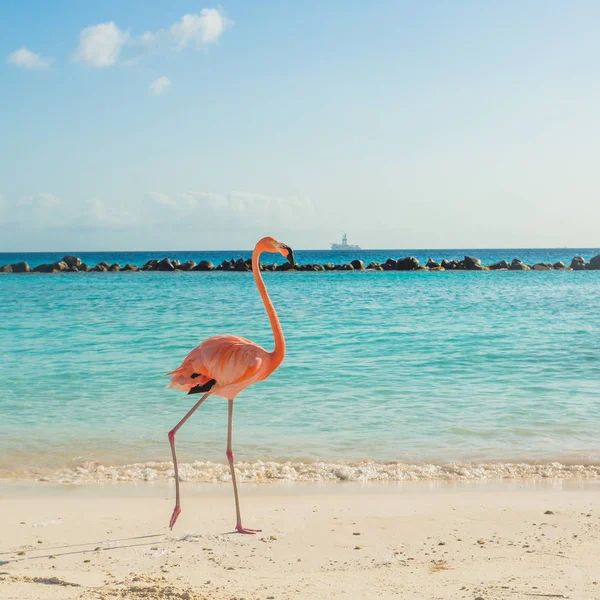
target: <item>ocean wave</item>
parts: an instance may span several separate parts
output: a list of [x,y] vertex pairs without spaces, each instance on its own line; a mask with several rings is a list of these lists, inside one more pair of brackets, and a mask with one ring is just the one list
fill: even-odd
[[[281,462],[256,460],[258,461],[236,463],[236,472],[241,481],[254,483],[287,482],[361,482],[460,481],[515,479],[600,479],[600,465],[564,464],[556,462],[530,464],[526,463],[479,463],[411,464],[396,462],[357,461],[339,462]],[[33,469],[17,471],[0,470],[0,481],[32,481],[73,484],[116,482],[153,482],[170,480],[174,476],[171,462],[151,462],[120,465],[105,465],[93,462],[84,463],[75,467],[56,469]],[[188,482],[217,483],[230,481],[229,465],[214,462],[196,461],[180,464],[180,480]]]

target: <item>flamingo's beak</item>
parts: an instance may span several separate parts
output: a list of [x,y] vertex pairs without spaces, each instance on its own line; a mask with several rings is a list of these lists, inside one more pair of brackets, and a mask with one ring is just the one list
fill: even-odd
[[293,265],[295,264],[295,260],[293,251],[289,246],[285,245],[283,247],[288,250],[287,259],[289,263]]

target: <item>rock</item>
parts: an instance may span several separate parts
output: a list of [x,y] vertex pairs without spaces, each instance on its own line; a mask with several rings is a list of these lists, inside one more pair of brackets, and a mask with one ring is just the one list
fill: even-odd
[[157,270],[158,262],[159,261],[155,259],[151,259],[145,263],[142,267],[142,270],[146,271],[146,270],[150,271]]
[[388,258],[384,264],[382,266],[383,270],[396,270],[397,265],[397,261],[393,259],[389,258]]
[[433,271],[445,271],[444,267],[440,266],[436,266],[434,267],[429,267],[428,270]]
[[68,266],[65,262],[61,261],[56,261],[58,262],[53,263],[52,268],[53,266],[53,272],[62,272],[67,271],[69,267]]
[[463,263],[462,262],[455,259],[448,261],[445,258],[441,263],[441,267],[445,269],[446,270],[462,270],[465,268]]
[[555,271],[563,271],[568,268],[562,260],[558,260],[560,261],[554,263],[552,266],[552,268],[553,266]]
[[397,261],[396,266],[396,270],[401,271],[409,271],[418,269],[419,265],[419,261],[413,256],[409,256],[404,258]]
[[533,270],[540,271],[553,270],[553,266],[551,264],[545,263],[536,263],[530,268]]
[[469,256],[465,256],[462,262],[466,270],[482,270],[481,260],[478,258]]
[[327,263],[323,265],[324,269],[324,270],[329,271],[334,270],[335,266],[333,263]]
[[367,269],[378,270],[382,270],[382,266],[380,263],[376,262],[371,262],[367,267]]
[[503,260],[496,263],[489,265],[489,270],[494,270],[509,269],[510,267],[509,263],[505,260]]
[[240,260],[236,262],[234,269],[237,271],[244,272],[252,271],[252,267],[246,263],[243,259],[238,259]]
[[15,273],[22,273],[31,272],[31,270],[27,262],[23,261],[21,262],[10,265],[12,268],[12,272]]
[[587,269],[592,270],[600,270],[600,254],[597,255],[591,259],[587,265]]
[[172,265],[176,268],[180,267],[181,266],[181,262],[177,259],[175,259],[172,261]]
[[117,263],[113,263],[115,264],[110,265],[107,270],[111,272],[117,272],[121,270],[121,268],[119,264]]
[[68,272],[79,272],[79,269],[75,266],[73,265],[68,268]]
[[7,273],[12,273],[12,265],[6,264],[0,267],[0,272]]
[[77,267],[80,272],[87,272],[91,271],[91,267],[85,263],[83,263],[83,261],[79,267]]
[[40,264],[33,268],[33,272],[48,273],[52,273],[54,269],[52,264]]
[[108,270],[102,263],[98,263],[92,270],[95,272],[107,272]]
[[354,270],[363,270],[365,269],[365,265],[363,261],[359,259],[356,259],[350,262]]
[[427,262],[426,265],[429,269],[434,269],[440,267],[441,265],[435,261],[430,257],[429,257]]
[[179,265],[179,269],[183,271],[191,271],[196,265],[195,261],[191,260],[186,261],[186,262]]
[[68,267],[70,267],[74,266],[78,268],[78,270],[82,263],[82,262],[80,258],[76,256],[66,255],[68,256],[63,257],[62,262],[66,263]]
[[586,262],[584,258],[580,256],[577,256],[572,259],[570,266],[570,268],[577,271],[586,269]]
[[175,268],[169,258],[165,258],[158,262],[157,266],[157,270],[165,272],[169,271],[173,271],[176,269]]
[[102,261],[99,263],[98,264],[106,268],[107,271],[110,267],[110,266],[106,261]]
[[[228,261],[224,260],[220,265],[216,267],[216,270],[229,271],[234,270],[234,266]],[[202,269],[197,269],[200,270]]]
[[529,267],[521,260],[517,258],[513,258],[509,268],[512,271],[529,271]]
[[281,264],[277,266],[276,270],[278,271],[282,271],[295,270],[297,269],[299,265],[295,264],[293,265],[288,262]]
[[215,267],[213,263],[207,260],[202,260],[191,270],[198,271],[210,271],[215,270]]
[[128,263],[123,266],[122,271],[129,271],[134,272],[139,270],[139,267],[136,266],[129,263]]

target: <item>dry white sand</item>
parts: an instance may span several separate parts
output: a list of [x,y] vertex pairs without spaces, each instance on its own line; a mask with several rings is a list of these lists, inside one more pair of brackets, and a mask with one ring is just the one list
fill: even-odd
[[183,485],[183,511],[173,533],[166,528],[173,504],[170,486],[147,484],[90,485],[86,486],[2,485],[0,504],[0,596],[1,600],[117,599],[325,599],[334,598],[471,599],[600,599],[600,483],[510,483],[493,484],[317,485],[288,484],[284,485],[242,486],[242,509],[247,527],[264,529],[255,536],[228,534],[233,524],[234,510],[231,489],[226,485]]

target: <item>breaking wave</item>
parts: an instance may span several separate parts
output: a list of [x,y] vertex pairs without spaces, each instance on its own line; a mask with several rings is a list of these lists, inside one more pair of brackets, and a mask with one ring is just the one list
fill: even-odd
[[[236,472],[241,481],[254,483],[287,482],[358,482],[465,481],[515,479],[600,479],[600,465],[570,465],[554,462],[536,464],[520,463],[451,463],[438,465],[432,464],[410,464],[398,462],[352,461],[344,462],[281,462],[256,460],[251,462],[240,462],[236,464]],[[75,467],[56,469],[35,469],[15,471],[0,470],[0,481],[36,481],[54,483],[77,484],[115,482],[147,482],[166,481],[173,478],[172,462],[151,462],[120,465],[105,465],[93,462],[87,462]],[[180,464],[180,481],[217,483],[230,481],[228,464],[200,461]]]

